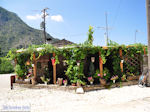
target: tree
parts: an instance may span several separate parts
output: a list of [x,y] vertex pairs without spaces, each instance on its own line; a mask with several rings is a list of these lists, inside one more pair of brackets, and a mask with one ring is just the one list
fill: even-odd
[[2,54],[2,52],[1,47],[0,49],[0,58]]

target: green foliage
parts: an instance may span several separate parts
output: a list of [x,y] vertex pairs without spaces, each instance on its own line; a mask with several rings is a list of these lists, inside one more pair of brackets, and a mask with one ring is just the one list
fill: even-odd
[[119,46],[119,44],[117,42],[110,40],[109,39],[108,46]]
[[93,45],[93,40],[94,40],[93,36],[94,30],[93,32],[93,27],[91,26],[89,26],[88,35],[88,40],[84,42],[86,43],[84,44]]
[[21,68],[21,67],[18,63],[15,67],[15,73],[19,76],[17,77],[23,78],[21,77],[25,76],[25,70]]
[[105,67],[103,71],[103,77],[106,81],[110,79],[111,75],[108,69],[108,68]]
[[47,83],[51,80],[50,79],[45,77],[46,76],[43,76],[39,78],[43,81],[41,82]]
[[0,49],[0,58],[2,54],[1,46]]
[[4,57],[1,57],[0,60],[0,74],[11,73],[14,71],[13,64],[12,66],[11,61]]
[[97,75],[100,74],[100,70],[98,69],[97,69],[93,77],[95,78],[99,78],[101,77]]
[[121,59],[119,53],[119,48],[117,49],[113,49],[111,56],[111,57],[113,61],[112,60],[113,70],[113,75],[121,75],[121,71],[120,66]]

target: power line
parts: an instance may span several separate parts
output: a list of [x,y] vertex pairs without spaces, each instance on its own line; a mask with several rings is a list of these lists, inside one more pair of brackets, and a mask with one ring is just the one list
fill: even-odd
[[[114,21],[112,23],[112,27],[114,27],[119,14],[121,8],[121,4],[123,0],[120,0],[117,8],[116,9],[116,13],[114,19]],[[110,31],[109,36],[111,33]]]

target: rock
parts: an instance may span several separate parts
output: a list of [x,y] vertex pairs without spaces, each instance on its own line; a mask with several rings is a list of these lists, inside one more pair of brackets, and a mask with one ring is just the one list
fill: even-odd
[[79,94],[84,94],[84,89],[81,87],[80,87],[76,89],[76,93]]

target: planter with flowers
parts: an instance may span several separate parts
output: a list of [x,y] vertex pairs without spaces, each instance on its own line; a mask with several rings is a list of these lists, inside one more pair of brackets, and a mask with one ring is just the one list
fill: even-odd
[[58,80],[58,85],[61,86],[63,82],[63,78],[58,78],[57,82]]
[[93,77],[88,77],[88,80],[90,83],[92,85],[94,81]]
[[114,76],[112,76],[111,79],[113,82],[114,84],[118,78],[118,76],[116,75]]
[[97,78],[99,78],[100,84],[102,85],[106,85],[107,82],[110,78],[110,74],[108,69],[106,68],[104,68],[103,73],[104,74],[99,74],[99,70],[96,70]]
[[124,73],[122,77],[121,78],[121,79],[123,82],[127,80],[126,75]]
[[42,80],[42,83],[43,81],[46,86],[50,80],[51,79],[44,77],[46,76],[43,76],[39,78]]
[[65,80],[63,80],[64,87],[65,86],[67,86],[68,82],[66,78]]
[[138,77],[137,77],[132,73],[126,73],[128,74],[127,79],[128,80],[130,81],[135,80],[140,78]]

